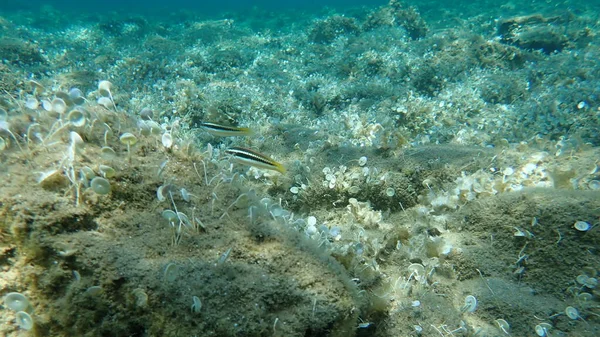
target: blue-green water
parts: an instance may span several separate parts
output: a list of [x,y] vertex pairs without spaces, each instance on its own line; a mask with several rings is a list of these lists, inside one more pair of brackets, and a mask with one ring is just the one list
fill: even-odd
[[560,336],[591,337],[600,335],[600,250],[600,38],[598,2],[570,1],[274,1],[86,1],[4,1],[0,7],[0,336],[150,336],[162,337],[207,336],[389,337],[406,336]]
[[358,0],[350,0],[346,1],[336,0],[323,1],[309,0],[282,1],[270,0],[254,0],[250,1],[236,0],[225,0],[219,1],[215,0],[205,1],[174,0],[168,1],[155,0],[143,1],[143,2],[132,0],[121,1],[117,0],[92,0],[83,2],[74,0],[49,1],[39,0],[25,1],[11,0],[4,0],[0,8],[15,9],[26,9],[30,10],[45,6],[52,6],[58,9],[95,12],[120,11],[129,11],[133,13],[143,13],[147,12],[189,10],[201,12],[217,12],[246,10],[250,8],[257,7],[266,10],[314,9],[325,7],[344,8],[358,6],[377,6],[385,4],[387,1],[377,0],[372,1]]

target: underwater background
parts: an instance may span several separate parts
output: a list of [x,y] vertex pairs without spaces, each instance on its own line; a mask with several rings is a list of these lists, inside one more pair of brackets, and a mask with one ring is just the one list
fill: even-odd
[[22,9],[33,9],[48,5],[61,10],[73,10],[93,13],[98,12],[113,11],[139,14],[144,13],[159,13],[166,10],[171,11],[184,10],[197,12],[198,14],[213,15],[228,11],[234,12],[247,10],[254,7],[270,11],[308,9],[316,9],[327,7],[343,9],[356,6],[378,6],[386,4],[385,0],[368,1],[364,0],[331,0],[327,1],[307,0],[280,1],[274,0],[254,0],[250,1],[236,0],[225,0],[219,1],[215,0],[205,1],[177,0],[170,1],[158,0],[150,0],[142,2],[133,0],[122,1],[116,0],[90,0],[85,2],[74,0],[51,1],[37,0],[27,1],[5,0],[9,2],[2,7],[13,10]]
[[5,0],[0,5],[0,336],[443,336],[600,336],[600,231],[600,2],[572,1],[263,1],[23,1]]

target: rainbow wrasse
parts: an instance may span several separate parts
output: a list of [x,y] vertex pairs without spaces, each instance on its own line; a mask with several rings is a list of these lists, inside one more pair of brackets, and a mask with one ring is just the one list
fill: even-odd
[[227,148],[226,153],[231,155],[233,160],[238,163],[251,166],[258,168],[276,171],[284,174],[286,171],[285,167],[280,163],[265,155],[250,149],[238,147]]
[[229,126],[212,123],[208,122],[204,122],[200,124],[201,128],[209,133],[214,136],[224,137],[239,136],[251,136],[254,132],[250,128],[244,127]]

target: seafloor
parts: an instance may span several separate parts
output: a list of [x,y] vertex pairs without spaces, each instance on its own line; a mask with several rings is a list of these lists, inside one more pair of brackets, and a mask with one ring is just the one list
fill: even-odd
[[[0,311],[0,336],[600,336],[600,294],[598,287],[600,229],[600,46],[598,6],[552,1],[496,4],[494,0],[474,4],[423,2],[416,8],[394,0],[382,8],[326,9],[317,13],[252,11],[209,18],[185,11],[154,17],[120,13],[88,14],[43,7],[33,12],[3,12],[0,19],[0,296],[6,298]],[[224,151],[236,145],[263,153],[287,167],[284,174],[238,164]],[[203,122],[250,127],[253,136],[219,137],[200,127]],[[14,291],[23,294],[29,303],[13,311]]]

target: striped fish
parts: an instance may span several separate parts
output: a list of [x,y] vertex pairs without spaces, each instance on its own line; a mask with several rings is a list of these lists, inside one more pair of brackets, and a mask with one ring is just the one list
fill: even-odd
[[277,171],[283,174],[286,172],[285,167],[281,164],[270,158],[262,154],[252,150],[246,148],[238,147],[227,148],[226,153],[231,154],[235,162],[246,165],[252,166],[258,168]]
[[239,127],[220,125],[214,123],[204,122],[200,124],[202,128],[214,136],[226,137],[233,136],[251,136],[254,132],[249,128],[243,127]]

